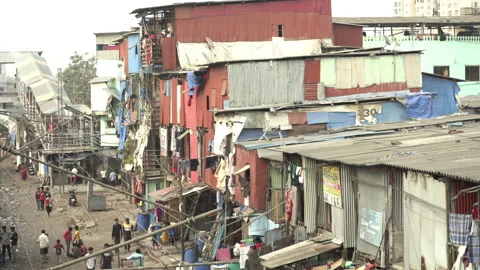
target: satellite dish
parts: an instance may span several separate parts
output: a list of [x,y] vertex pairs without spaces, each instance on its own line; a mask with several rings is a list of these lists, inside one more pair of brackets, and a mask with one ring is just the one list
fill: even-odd
[[210,38],[206,37],[206,43],[207,43],[209,48],[211,49],[215,48],[215,46],[213,42]]

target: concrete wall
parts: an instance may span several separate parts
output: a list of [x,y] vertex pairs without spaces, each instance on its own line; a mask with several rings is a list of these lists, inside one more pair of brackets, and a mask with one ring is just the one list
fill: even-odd
[[[403,207],[404,215],[404,239],[405,251],[404,255],[405,269],[447,269],[448,265],[447,246],[448,238],[447,231],[446,194],[444,183],[434,179],[430,175],[419,173],[409,171],[403,180],[404,198],[404,203]],[[420,265],[423,260],[425,265]]]
[[[450,76],[456,78],[465,79],[465,66],[480,66],[480,37],[461,37],[453,36],[447,37],[447,41],[441,41],[435,40],[431,37],[425,37],[422,41],[414,37],[404,36],[397,36],[391,39],[400,43],[399,47],[392,44],[386,48],[404,51],[411,50],[424,50],[421,60],[421,66],[423,72],[433,73],[433,66],[450,66]],[[363,44],[365,48],[384,46],[386,44],[383,36],[369,36],[364,38]]]
[[107,117],[99,117],[100,124],[101,144],[102,147],[118,147],[119,143],[119,139],[116,134],[116,130],[115,127],[109,127],[106,122],[110,119]]

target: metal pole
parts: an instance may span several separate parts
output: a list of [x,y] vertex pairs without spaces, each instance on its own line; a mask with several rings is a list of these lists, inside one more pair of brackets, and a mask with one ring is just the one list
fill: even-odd
[[202,219],[207,217],[218,212],[221,209],[215,209],[199,215],[194,217],[188,218],[173,225],[165,227],[135,238],[130,240],[93,253],[89,256],[85,256],[65,263],[60,265],[49,268],[51,270],[56,270],[64,268],[86,260],[92,257],[98,256],[122,247],[139,241],[153,236],[168,230],[174,228],[184,225],[190,222],[194,222],[197,219]]
[[[176,210],[153,201],[148,200],[139,196],[131,194],[122,190],[118,190],[109,185],[105,184],[94,179],[77,173],[73,173],[65,169],[60,167],[32,157],[31,159],[41,164],[44,164],[60,172],[77,176],[86,180],[86,181],[90,181],[96,184],[105,188],[137,199],[157,206],[165,210],[181,214],[181,215],[188,216],[188,215]],[[29,159],[29,156],[23,153],[21,153],[8,147],[3,145],[1,148],[4,151],[10,152],[12,154],[21,156]]]
[[[91,171],[92,178],[96,177],[95,176],[94,161],[93,161],[95,149],[94,151],[94,129],[93,125],[94,121],[94,116],[92,113],[90,123],[90,137],[91,155],[92,155],[90,159]],[[91,200],[91,199],[93,195],[93,183],[90,181],[88,181],[87,186],[87,206],[90,211],[92,209]]]
[[[142,267],[141,269],[146,270],[152,270],[171,269],[178,269],[179,267],[206,266],[216,265],[233,264],[240,262],[237,258],[236,260],[222,261],[209,262],[193,263],[187,263],[175,265],[165,266],[146,267]],[[110,269],[113,270],[123,270],[126,268],[113,268],[115,269]]]
[[[184,226],[182,226],[180,227],[181,235],[181,258],[180,262],[183,263],[185,258],[184,257],[185,253],[184,250],[185,246],[184,231]],[[180,180],[180,203],[181,209],[178,209],[183,213],[184,208],[183,201],[183,177],[181,177]],[[182,222],[183,220],[183,216],[181,216],[180,218]]]

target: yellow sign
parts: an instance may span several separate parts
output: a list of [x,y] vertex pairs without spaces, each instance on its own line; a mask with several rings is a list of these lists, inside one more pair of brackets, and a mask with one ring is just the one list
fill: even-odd
[[328,203],[337,207],[342,208],[341,188],[340,177],[340,171],[338,166],[324,166],[323,169],[323,185],[324,201]]

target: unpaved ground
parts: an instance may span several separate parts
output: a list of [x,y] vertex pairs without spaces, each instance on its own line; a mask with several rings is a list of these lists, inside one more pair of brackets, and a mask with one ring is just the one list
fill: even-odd
[[[105,242],[111,244],[111,227],[115,218],[122,220],[126,210],[131,211],[130,218],[135,214],[134,206],[129,205],[124,196],[108,192],[107,197],[107,207],[111,210],[98,212],[87,212],[83,205],[86,205],[86,193],[81,191],[86,190],[84,186],[76,187],[80,205],[73,208],[68,207],[67,203],[68,193],[62,194],[55,188],[52,193],[54,200],[53,212],[49,218],[46,212],[37,210],[34,194],[41,181],[35,177],[30,177],[25,181],[21,180],[13,164],[13,159],[8,159],[0,164],[0,213],[0,224],[9,227],[13,224],[17,227],[19,235],[18,253],[16,262],[7,261],[0,269],[45,269],[56,264],[53,247],[49,249],[49,264],[42,264],[38,245],[36,241],[42,229],[46,230],[52,247],[57,238],[64,242],[61,236],[68,226],[79,225],[81,229],[81,235],[87,247],[93,247],[94,251],[102,248]],[[142,246],[142,253],[146,254],[145,259],[145,266],[162,265],[158,261],[149,257],[146,248]],[[65,269],[80,270],[85,269],[84,263],[80,263]],[[149,249],[152,254],[160,257],[160,251],[153,252]],[[114,267],[118,267],[118,258],[115,256]],[[169,256],[166,263],[176,261]],[[173,246],[166,253],[175,253]],[[134,251],[138,246],[134,244],[130,250]],[[128,254],[122,253],[120,258],[125,258]],[[142,241],[148,248],[149,241]],[[99,267],[99,258],[97,258],[97,270]],[[68,258],[62,257],[63,262]]]

